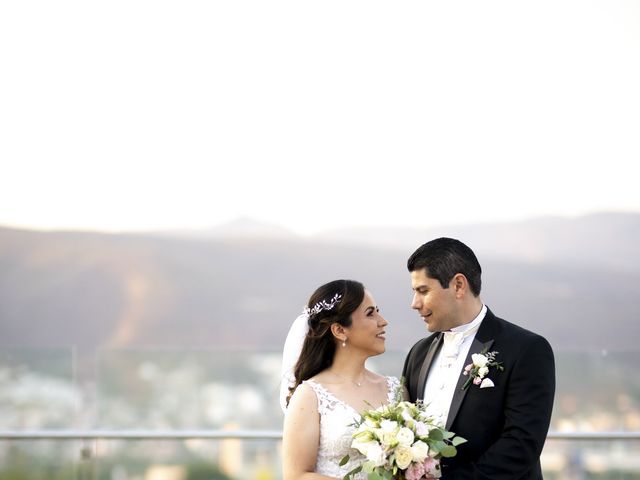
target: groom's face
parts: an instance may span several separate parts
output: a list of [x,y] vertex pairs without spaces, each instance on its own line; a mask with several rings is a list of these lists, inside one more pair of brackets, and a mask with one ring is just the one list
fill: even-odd
[[414,292],[411,308],[415,309],[420,315],[430,332],[440,332],[449,330],[458,325],[456,313],[456,306],[455,293],[453,288],[443,288],[438,280],[428,276],[425,268],[411,272],[411,278],[412,288]]

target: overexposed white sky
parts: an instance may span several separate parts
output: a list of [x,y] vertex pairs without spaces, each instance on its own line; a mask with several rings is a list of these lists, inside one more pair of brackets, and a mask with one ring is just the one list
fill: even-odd
[[635,170],[640,151],[640,2],[601,0],[513,2],[247,1],[13,1],[0,3],[0,225],[39,228],[99,229],[109,231],[207,227],[242,216],[279,224],[304,234],[328,228],[365,225],[416,226],[509,220],[541,215],[575,215],[604,210],[640,211],[640,190]]

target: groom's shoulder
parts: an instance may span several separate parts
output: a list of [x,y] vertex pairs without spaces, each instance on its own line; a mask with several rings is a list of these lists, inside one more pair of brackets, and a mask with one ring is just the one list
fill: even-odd
[[522,344],[525,343],[542,343],[548,345],[548,341],[542,335],[532,331],[519,325],[496,316],[491,312],[489,311],[487,318],[491,321],[495,322],[498,331],[501,335],[510,340],[508,341]]

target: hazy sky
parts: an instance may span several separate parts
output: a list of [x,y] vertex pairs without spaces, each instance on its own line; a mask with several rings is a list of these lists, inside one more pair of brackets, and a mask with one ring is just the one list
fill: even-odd
[[540,215],[572,215],[611,209],[640,211],[640,190],[635,172],[640,156],[640,1],[425,2],[277,1],[18,1],[0,3],[0,225],[115,230],[208,227],[243,215],[283,225],[302,233],[333,227],[368,225],[426,225],[507,220]]

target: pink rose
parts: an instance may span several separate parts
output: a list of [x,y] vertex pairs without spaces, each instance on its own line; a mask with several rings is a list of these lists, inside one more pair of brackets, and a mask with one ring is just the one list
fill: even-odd
[[426,480],[429,480],[439,478],[439,470],[438,468],[439,464],[438,460],[436,460],[428,456],[423,463],[425,474]]
[[425,466],[421,463],[417,463],[413,462],[408,467],[405,472],[405,476],[406,480],[420,480],[421,477],[425,475]]
[[473,382],[475,385],[479,385],[482,381],[482,378],[481,377],[478,377],[474,378]]

